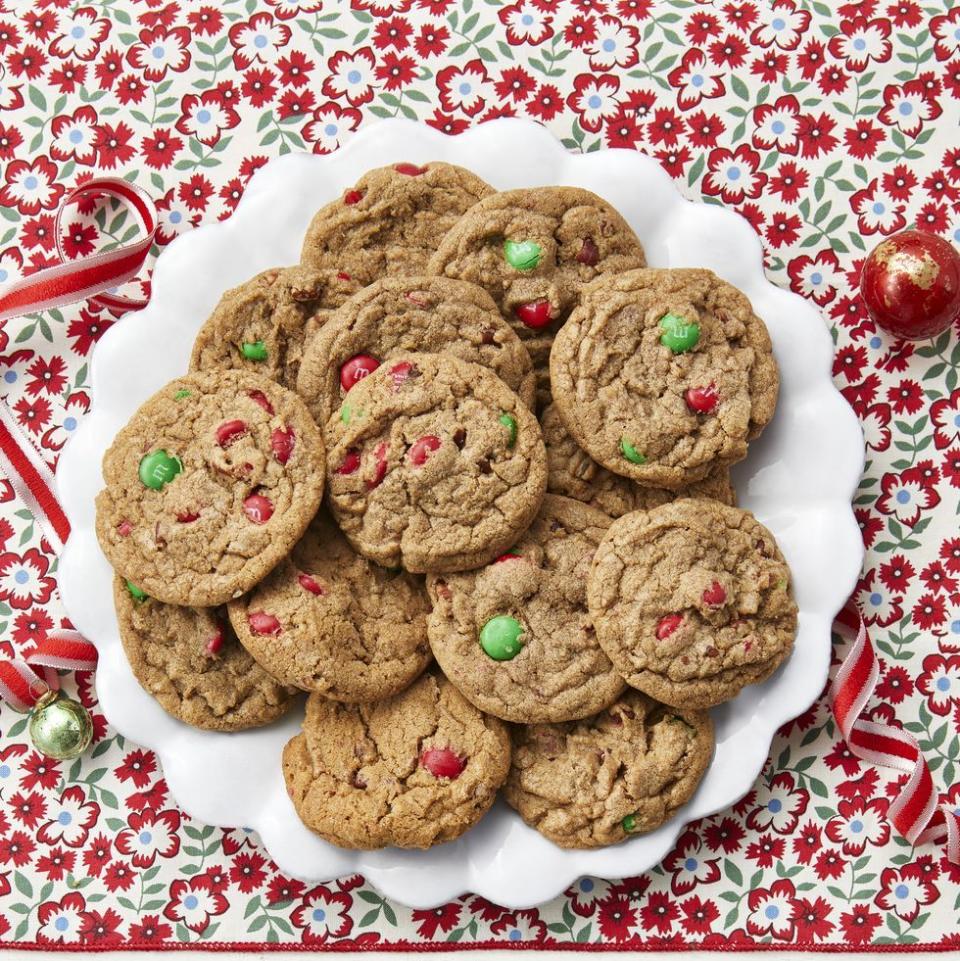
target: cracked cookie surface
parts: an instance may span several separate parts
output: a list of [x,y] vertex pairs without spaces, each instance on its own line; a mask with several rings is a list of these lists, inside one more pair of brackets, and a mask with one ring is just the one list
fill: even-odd
[[656,829],[692,796],[711,760],[714,746],[713,726],[708,713],[667,707],[640,692],[627,690],[615,704],[589,719],[558,724],[542,724],[513,728],[513,761],[505,789],[506,800],[530,826],[561,847],[583,849],[618,843],[632,835]]
[[600,644],[628,683],[665,703],[694,708],[708,707],[735,697],[745,685],[764,681],[791,652],[797,626],[797,607],[790,590],[790,571],[771,533],[748,512],[711,501],[684,499],[651,510],[626,515],[611,524],[595,556],[588,582],[588,602]]
[[400,354],[359,382],[327,423],[328,502],[335,519],[355,549],[376,563],[420,573],[465,570],[484,564],[507,549],[531,523],[540,506],[546,483],[546,457],[537,419],[521,400],[491,371],[448,355]]
[[487,290],[528,349],[539,376],[538,398],[542,404],[548,402],[549,388],[547,370],[551,341],[577,303],[582,286],[600,276],[645,266],[645,257],[639,240],[621,215],[601,197],[581,188],[552,186],[505,191],[487,197],[466,213],[441,242],[429,265],[430,273],[469,281]]
[[423,849],[459,837],[488,811],[510,767],[510,739],[506,724],[477,710],[442,676],[429,671],[399,696],[373,704],[350,706],[309,695],[302,732],[287,743],[283,753],[283,774],[293,804],[305,825],[329,842],[345,848],[372,850],[389,846]]
[[242,284],[225,292],[215,309],[200,329],[195,340],[190,362],[190,371],[217,369],[239,369],[270,378],[291,389],[295,387],[300,363],[305,345],[320,328],[329,314],[360,287],[343,271],[315,269],[298,265],[264,271]]
[[403,690],[422,672],[431,659],[426,622],[430,606],[421,579],[405,573],[387,571],[353,552],[332,520],[321,510],[289,556],[249,593],[229,605],[230,620],[241,643],[272,676],[287,684],[345,702],[362,702],[385,699]]
[[577,500],[616,518],[636,510],[646,510],[685,496],[712,499],[734,506],[735,494],[731,481],[729,469],[722,467],[713,471],[703,480],[674,491],[640,485],[628,478],[612,473],[597,463],[579,446],[567,430],[555,407],[552,403],[539,417],[548,459],[548,491]]
[[425,276],[381,279],[349,299],[330,319],[310,345],[303,360],[297,388],[319,424],[323,425],[357,382],[399,352],[447,353],[491,369],[531,408],[534,400],[535,379],[529,354],[484,289],[465,282]]
[[362,286],[386,276],[422,274],[439,241],[464,212],[493,191],[490,186],[465,168],[441,162],[423,164],[399,163],[369,171],[352,187],[345,190],[341,197],[322,208],[315,214],[307,230],[301,254],[302,264],[344,270]]
[[[477,708],[508,721],[526,723],[567,720],[589,716],[614,701],[625,685],[597,642],[586,604],[586,580],[593,555],[612,519],[572,499],[547,495],[533,524],[507,554],[475,572],[431,576],[427,581],[433,607],[429,620],[429,636],[434,655],[446,675]],[[504,650],[504,638],[514,643]]]
[[758,436],[774,414],[780,380],[766,327],[741,292],[704,269],[641,269],[597,281],[584,291],[580,304],[555,339],[550,358],[550,377],[556,408],[575,441],[606,469],[646,485],[676,489],[705,478],[711,471],[745,458],[749,440]]
[[267,379],[236,370],[199,372],[172,381],[144,403],[119,432],[102,460],[105,486],[96,499],[96,532],[102,548],[114,570],[151,596],[166,603],[190,606],[214,606],[238,597],[261,580],[291,550],[316,512],[323,492],[324,454],[321,435],[300,397]]
[[196,728],[220,731],[242,730],[267,724],[286,713],[293,706],[298,691],[285,686],[266,673],[238,642],[222,609],[181,607],[161,603],[151,598],[137,599],[131,594],[122,578],[114,577],[114,600],[122,644],[134,675],[142,687],[155,698],[167,713]]

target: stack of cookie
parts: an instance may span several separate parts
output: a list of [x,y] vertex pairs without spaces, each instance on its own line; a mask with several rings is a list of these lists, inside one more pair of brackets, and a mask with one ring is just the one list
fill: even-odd
[[225,294],[196,337],[189,374],[166,386],[139,409],[104,456],[105,487],[97,499],[97,536],[117,574],[115,599],[123,642],[137,680],[175,717],[200,728],[235,731],[269,723],[307,698],[303,729],[278,757],[297,813],[321,837],[348,848],[425,847],[460,836],[489,810],[500,788],[525,821],[560,846],[592,848],[656,828],[692,796],[713,755],[710,708],[771,674],[791,650],[797,618],[788,569],[770,532],[735,504],[728,470],[773,416],[779,381],[767,331],[742,294],[706,270],[648,270],[640,241],[610,204],[582,188],[548,187],[497,193],[467,170],[441,163],[403,164],[372,171],[312,218],[299,265],[267,271]]

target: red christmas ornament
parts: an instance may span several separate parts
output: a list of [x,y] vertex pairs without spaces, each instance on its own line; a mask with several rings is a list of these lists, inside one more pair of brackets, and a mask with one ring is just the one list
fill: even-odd
[[960,255],[952,245],[938,236],[915,230],[909,230],[887,238],[870,253],[865,262],[861,277],[861,292],[868,312],[877,325],[889,333],[910,340],[919,340],[935,336],[946,330],[960,315]]

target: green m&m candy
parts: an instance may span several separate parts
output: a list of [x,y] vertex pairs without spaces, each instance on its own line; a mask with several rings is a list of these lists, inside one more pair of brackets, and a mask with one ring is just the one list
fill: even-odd
[[504,412],[499,416],[498,420],[500,424],[507,428],[509,433],[508,448],[512,449],[515,445],[517,437],[517,423],[515,418],[508,413]]
[[156,490],[160,490],[178,474],[182,471],[182,464],[178,458],[161,449],[151,452],[142,458],[139,465],[139,478],[146,487]]
[[542,256],[542,249],[539,244],[529,240],[519,241],[505,240],[503,245],[504,257],[508,264],[519,271],[526,272],[535,269],[540,263]]
[[268,356],[268,351],[263,341],[244,342],[241,346],[241,352],[246,359],[258,362],[266,360]]
[[174,394],[174,399],[178,401],[187,397],[191,396],[191,391],[184,389],[180,389]]
[[625,459],[634,464],[640,465],[646,463],[646,456],[639,452],[636,448],[626,437],[622,437],[620,443],[620,451]]
[[485,653],[493,659],[499,661],[511,660],[523,649],[519,639],[523,631],[523,626],[514,618],[507,615],[498,615],[486,622],[480,632],[480,643]]
[[130,581],[126,579],[126,587],[131,596],[137,601],[140,602],[145,601],[149,596],[140,588],[135,585]]
[[668,312],[659,320],[659,326],[662,332],[660,339],[661,344],[667,347],[675,354],[683,353],[695,347],[699,340],[700,334],[700,328],[698,324],[689,322],[682,317]]
[[636,828],[636,819],[634,814],[628,814],[621,820],[621,826],[626,833],[632,833]]

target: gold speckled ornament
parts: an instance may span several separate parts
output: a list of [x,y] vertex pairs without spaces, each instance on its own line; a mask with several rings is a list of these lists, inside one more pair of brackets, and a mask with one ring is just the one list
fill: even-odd
[[82,754],[90,744],[93,733],[93,724],[90,714],[81,704],[54,691],[48,691],[38,701],[31,714],[29,725],[29,733],[34,745],[41,753],[58,760],[67,760],[75,758]]

